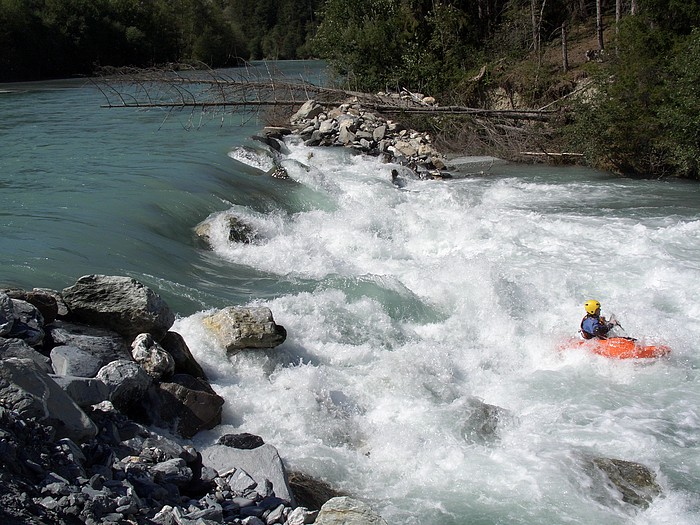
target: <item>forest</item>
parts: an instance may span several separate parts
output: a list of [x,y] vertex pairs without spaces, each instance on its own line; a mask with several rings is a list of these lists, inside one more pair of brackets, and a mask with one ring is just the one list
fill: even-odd
[[305,47],[316,25],[316,13],[321,0],[4,0],[0,0],[0,81],[30,80],[88,75],[105,66],[128,66],[149,67],[172,63],[201,63],[211,67],[235,66],[252,59],[291,59],[311,56],[310,51]]
[[[167,64],[197,64],[214,68],[240,65],[251,59],[324,58],[332,67],[339,84],[351,90],[421,92],[435,97],[442,105],[494,107],[496,93],[513,108],[546,108],[552,115],[549,125],[446,118],[426,120],[423,125],[454,139],[456,148],[507,155],[507,151],[526,146],[541,152],[573,152],[591,166],[630,175],[700,177],[700,2],[681,0],[362,0],[9,0],[0,0],[0,82],[90,75],[103,66],[161,67]],[[511,137],[525,135],[530,139],[519,143]]]

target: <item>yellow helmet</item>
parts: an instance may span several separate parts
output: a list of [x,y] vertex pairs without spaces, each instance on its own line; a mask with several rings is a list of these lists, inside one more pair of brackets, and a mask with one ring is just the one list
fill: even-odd
[[589,300],[584,303],[584,307],[587,313],[590,314],[594,314],[601,307],[600,303],[596,300]]

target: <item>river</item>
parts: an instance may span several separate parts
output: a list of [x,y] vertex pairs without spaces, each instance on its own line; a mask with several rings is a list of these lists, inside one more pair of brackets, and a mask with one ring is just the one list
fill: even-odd
[[[130,275],[159,292],[178,315],[174,329],[181,333],[226,402],[222,427],[196,435],[194,446],[209,444],[223,432],[250,432],[277,447],[289,468],[310,474],[370,504],[391,525],[598,524],[698,524],[700,515],[700,185],[681,180],[634,180],[579,167],[522,166],[502,162],[482,163],[474,174],[465,166],[454,180],[408,180],[402,189],[391,183],[391,166],[338,149],[319,149],[292,142],[283,162],[293,180],[278,180],[235,158],[241,147],[263,147],[249,138],[266,124],[258,115],[206,117],[191,113],[102,108],[101,93],[84,79],[0,85],[0,260],[3,286],[65,288],[84,274]],[[204,314],[229,305],[265,305],[288,333],[287,341],[275,350],[226,356],[201,326]],[[613,360],[579,350],[560,351],[561,343],[576,335],[586,299],[600,300],[604,314],[614,313],[628,335],[671,346],[670,357],[651,361]],[[653,470],[664,493],[645,510],[627,505],[592,482],[584,457],[606,457],[638,462]],[[222,229],[208,249],[192,231],[203,220],[221,226],[229,213],[253,227],[258,237],[252,244],[229,243]],[[475,398],[504,410],[495,436],[476,440],[468,424]],[[293,62],[276,65],[288,75],[319,74],[317,63]]]

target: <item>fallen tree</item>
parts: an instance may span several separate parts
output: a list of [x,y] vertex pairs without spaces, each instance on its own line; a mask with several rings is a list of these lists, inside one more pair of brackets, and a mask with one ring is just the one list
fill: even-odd
[[[289,115],[305,102],[312,99],[321,106],[331,108],[350,101],[361,106],[363,110],[403,119],[421,119],[425,126],[437,132],[445,131],[445,146],[481,154],[490,151],[509,159],[568,160],[579,156],[550,153],[547,139],[549,130],[562,112],[549,107],[534,109],[499,109],[466,107],[457,105],[441,106],[430,97],[404,89],[398,93],[366,93],[314,84],[302,78],[294,79],[268,69],[264,75],[246,67],[229,74],[208,69],[194,69],[190,67],[174,66],[168,68],[146,69],[112,69],[92,80],[105,98],[104,108],[164,109],[168,111],[188,110],[195,116],[282,111]],[[461,145],[459,137],[471,137]],[[542,155],[531,155],[535,150]],[[476,149],[474,136],[479,143]],[[454,143],[449,145],[449,137]]]

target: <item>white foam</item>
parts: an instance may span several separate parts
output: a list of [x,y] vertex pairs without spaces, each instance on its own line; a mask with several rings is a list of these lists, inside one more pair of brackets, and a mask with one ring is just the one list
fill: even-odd
[[[177,326],[227,402],[223,429],[256,433],[279,448],[289,466],[307,471],[370,501],[391,522],[427,525],[485,519],[489,522],[555,523],[629,522],[628,509],[600,506],[591,494],[590,481],[575,459],[586,453],[637,461],[676,480],[661,477],[665,496],[632,520],[636,523],[691,523],[700,516],[695,495],[700,488],[696,475],[681,473],[683,453],[696,462],[699,392],[694,368],[698,366],[700,266],[698,218],[677,218],[671,223],[610,213],[596,202],[609,199],[607,187],[591,183],[588,193],[584,183],[542,183],[502,177],[440,181],[409,180],[404,192],[391,184],[389,166],[332,149],[312,149],[290,143],[290,158],[284,161],[293,180],[324,196],[332,206],[289,214],[236,209],[262,234],[263,242],[236,245],[221,237],[215,252],[230,261],[287,279],[293,275],[316,283],[307,290],[268,301],[277,322],[287,328],[288,340],[276,351],[241,354],[229,360],[202,329],[199,315],[177,321]],[[611,360],[577,351],[558,352],[559,342],[577,334],[584,299],[598,298],[608,314],[613,312],[631,335],[652,337],[675,347],[671,358],[647,364]],[[467,400],[475,396],[506,410],[513,417],[492,445],[469,443],[461,433]],[[411,302],[404,317],[396,303]],[[433,313],[423,316],[412,313],[422,308]]]

